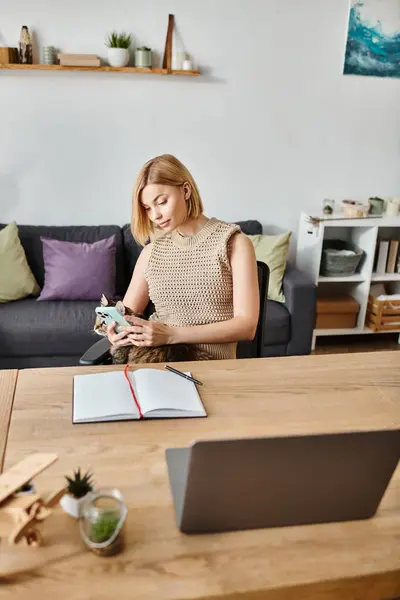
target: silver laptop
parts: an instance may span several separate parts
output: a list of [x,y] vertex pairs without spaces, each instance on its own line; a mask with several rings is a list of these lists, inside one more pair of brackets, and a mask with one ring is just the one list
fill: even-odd
[[365,519],[374,516],[400,458],[400,429],[333,434],[206,441],[197,441],[188,448],[172,448],[165,451],[178,528],[187,533],[216,532]]

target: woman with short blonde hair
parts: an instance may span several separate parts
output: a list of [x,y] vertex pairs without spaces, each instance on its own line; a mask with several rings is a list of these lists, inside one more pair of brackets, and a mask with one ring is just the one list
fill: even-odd
[[117,334],[114,325],[108,327],[108,337],[114,346],[159,346],[167,344],[193,344],[206,355],[216,359],[236,357],[237,341],[253,339],[258,321],[259,297],[256,259],[251,241],[240,232],[239,226],[205,216],[199,190],[189,170],[174,156],[166,154],[150,159],[138,173],[133,194],[131,233],[140,244],[145,245],[135,266],[131,281],[123,301],[133,312],[143,313],[150,299],[154,304],[156,312],[149,321],[134,317],[126,317],[132,324]]
[[132,233],[135,239],[142,245],[154,237],[154,223],[148,219],[140,200],[140,196],[143,189],[150,184],[161,184],[178,187],[183,186],[186,181],[191,187],[192,192],[187,204],[187,218],[198,219],[203,213],[203,205],[198,188],[192,176],[188,170],[178,159],[171,155],[165,154],[149,160],[141,169],[137,175],[133,195],[132,219],[131,224]]

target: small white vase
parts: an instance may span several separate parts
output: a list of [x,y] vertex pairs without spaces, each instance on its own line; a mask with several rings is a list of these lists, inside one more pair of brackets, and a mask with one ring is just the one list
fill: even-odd
[[387,199],[386,208],[386,215],[389,216],[397,216],[399,215],[400,207],[400,198],[399,198],[392,197]]
[[193,64],[191,60],[190,59],[186,59],[183,61],[182,70],[189,71],[193,70]]
[[60,504],[64,511],[65,512],[76,519],[79,519],[81,515],[81,509],[84,502],[87,496],[87,494],[83,497],[78,499],[69,494],[65,494],[60,500]]
[[128,49],[120,48],[108,48],[108,62],[110,66],[115,67],[125,67],[129,62],[130,57]]

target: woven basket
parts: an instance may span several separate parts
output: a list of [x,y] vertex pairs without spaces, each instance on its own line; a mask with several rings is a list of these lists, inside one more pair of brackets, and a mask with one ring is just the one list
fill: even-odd
[[[321,263],[320,274],[328,277],[343,276],[350,276],[355,273],[364,255],[364,251],[357,246],[349,242],[341,240],[325,240],[323,244]],[[334,252],[336,250],[351,250],[355,252],[355,254],[348,256],[339,255]]]

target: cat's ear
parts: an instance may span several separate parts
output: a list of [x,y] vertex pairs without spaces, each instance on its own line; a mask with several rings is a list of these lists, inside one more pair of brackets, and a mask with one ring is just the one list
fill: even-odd
[[118,312],[120,312],[120,314],[125,315],[125,307],[122,301],[118,301],[116,304],[116,309],[117,307]]
[[107,298],[104,294],[102,294],[101,299],[101,306],[108,306],[109,304],[109,302]]

